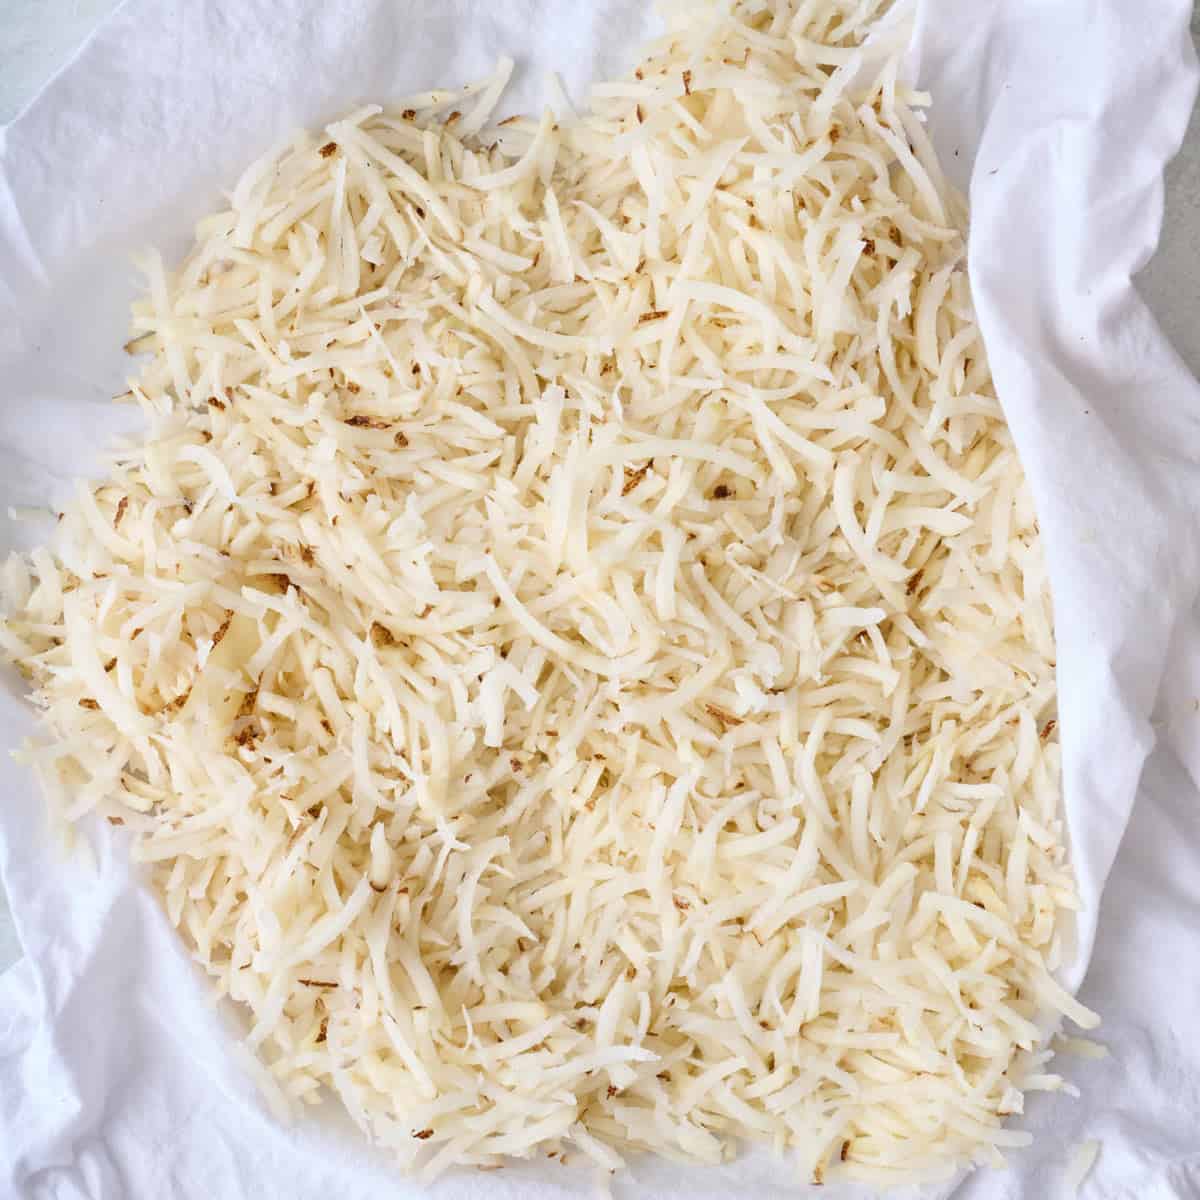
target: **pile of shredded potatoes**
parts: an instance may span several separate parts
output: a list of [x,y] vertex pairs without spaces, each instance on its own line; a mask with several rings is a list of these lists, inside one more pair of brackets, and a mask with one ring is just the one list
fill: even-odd
[[152,260],[131,350],[152,354],[129,394],[153,422],[146,440],[119,449],[107,480],[80,487],[49,548],[7,562],[3,649],[30,678],[53,739],[26,751],[54,806],[70,823],[93,811],[124,827],[197,961],[250,1016],[250,1038],[284,1095],[314,1102],[331,1088],[368,1135],[423,1171],[541,1153],[615,1169],[634,1148],[717,1164],[747,1138],[778,1148],[800,1178],[856,1177],[883,1184],[935,1175],[1028,1141],[1003,1123],[1028,1090],[1066,1086],[1045,1068],[1050,1019],[1096,1020],[1055,982],[1064,912],[1077,906],[1059,809],[1051,610],[1034,509],[995,395],[969,296],[961,222],[897,66],[903,45],[878,24],[887,0],[742,0],[729,6],[684,4],[629,79],[596,87],[590,113],[488,124],[513,64],[473,88],[414,97],[402,112],[367,108],[283,146],[249,169],[176,274]]

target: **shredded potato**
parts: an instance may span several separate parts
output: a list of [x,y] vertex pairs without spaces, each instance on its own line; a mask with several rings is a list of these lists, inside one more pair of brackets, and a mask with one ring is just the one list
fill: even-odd
[[1077,904],[1060,815],[1051,609],[1033,506],[989,376],[965,275],[961,204],[941,179],[879,0],[741,0],[731,6],[681,5],[630,79],[597,88],[588,115],[488,123],[513,63],[474,87],[416,97],[393,113],[370,107],[289,142],[250,168],[176,272],[150,257],[130,349],[151,355],[129,391],[153,426],[63,513],[52,548],[6,563],[2,648],[30,679],[52,735],[23,752],[67,822],[93,812],[123,826],[198,963],[249,1015],[249,1038],[284,1096],[310,1102],[332,1089],[367,1134],[424,1173],[545,1152],[615,1170],[633,1149],[715,1164],[747,1138],[787,1151],[800,1178],[896,1183],[938,1175],[1029,1140],[1005,1124],[1029,1089],[1063,1087],[1045,1068],[1052,1018],[1097,1023],[1057,982],[1063,920]]

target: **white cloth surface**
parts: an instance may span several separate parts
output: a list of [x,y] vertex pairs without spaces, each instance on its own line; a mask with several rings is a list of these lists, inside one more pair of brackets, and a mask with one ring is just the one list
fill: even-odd
[[[976,301],[998,388],[1035,491],[1055,593],[1067,816],[1084,902],[1077,959],[1064,977],[1090,1005],[1102,1011],[1111,1059],[1062,1063],[1084,1097],[1037,1097],[1024,1122],[1042,1137],[1004,1173],[977,1171],[954,1189],[957,1200],[1056,1196],[1071,1145],[1098,1136],[1103,1146],[1085,1198],[1200,1196],[1200,1048],[1191,1029],[1200,998],[1200,544],[1200,390],[1162,338],[1129,282],[1155,246],[1161,219],[1161,168],[1180,143],[1197,86],[1186,0],[928,0],[919,10],[913,67],[936,101],[929,123],[947,170],[972,196],[970,256]],[[330,119],[360,103],[479,77],[506,51],[523,67],[508,107],[537,106],[545,71],[559,70],[573,95],[624,68],[654,23],[644,0],[342,0],[210,0],[198,6],[127,0],[0,140],[0,504],[44,504],[95,467],[95,452],[119,427],[107,399],[123,386],[127,305],[137,288],[128,253],[152,242],[174,256],[188,245],[192,226],[252,158],[295,127]],[[408,1197],[425,1194],[329,1115],[285,1128],[263,1107],[223,1014],[152,899],[130,876],[118,833],[94,829],[95,872],[60,857],[28,773],[0,763],[0,863],[26,959],[0,979],[0,1195],[48,1200],[123,1200],[134,1197]],[[618,1196],[793,1196],[805,1190],[788,1163],[757,1152],[717,1171],[640,1160],[613,1188]],[[431,1189],[440,1198],[588,1196],[588,1175],[535,1163],[484,1176],[459,1172]],[[11,746],[32,726],[14,677],[0,690],[0,727]],[[0,551],[45,534],[44,526],[4,525]]]

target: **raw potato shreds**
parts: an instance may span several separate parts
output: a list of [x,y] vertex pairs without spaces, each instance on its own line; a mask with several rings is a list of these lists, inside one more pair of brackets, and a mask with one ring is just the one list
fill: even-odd
[[418,97],[393,113],[369,107],[274,152],[250,169],[174,275],[153,259],[131,349],[153,353],[131,393],[154,424],[147,441],[121,449],[105,482],[81,487],[49,550],[7,562],[3,649],[28,674],[54,738],[26,750],[57,812],[122,822],[197,960],[249,1014],[250,1037],[284,1094],[312,1102],[331,1087],[366,1132],[424,1171],[544,1152],[615,1169],[633,1147],[715,1164],[747,1137],[784,1151],[797,1178],[857,1177],[884,1184],[941,1173],[1029,1140],[1003,1123],[1029,1089],[1057,1089],[1044,1036],[1056,1014],[1096,1023],[1053,979],[1075,894],[1060,815],[1051,611],[1033,507],[992,386],[969,297],[959,203],[946,189],[898,66],[904,36],[882,24],[884,0],[746,0],[731,7],[683,4],[630,79],[597,87],[589,115],[486,124],[513,64],[475,88]]

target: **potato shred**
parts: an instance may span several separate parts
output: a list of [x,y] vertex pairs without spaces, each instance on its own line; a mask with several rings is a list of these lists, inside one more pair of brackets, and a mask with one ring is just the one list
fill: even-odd
[[1051,608],[1034,509],[992,385],[965,275],[963,213],[941,177],[882,0],[744,0],[679,6],[629,79],[596,86],[588,114],[490,122],[512,62],[478,85],[363,110],[279,147],[249,169],[176,273],[152,257],[130,349],[151,354],[128,394],[151,421],[147,438],[119,447],[105,481],[80,487],[49,548],[6,562],[3,650],[28,676],[52,735],[23,752],[67,824],[93,812],[123,827],[197,961],[249,1015],[249,1037],[283,1096],[312,1102],[332,1089],[365,1132],[422,1172],[544,1153],[615,1170],[632,1149],[718,1164],[745,1138],[777,1148],[800,1179],[857,1178],[883,1185],[938,1175],[1029,1141],[1004,1123],[1030,1089],[1060,1089],[1045,1037],[1058,1014],[1089,1028],[1097,1019],[1054,982],[1075,892],[1060,813]]

